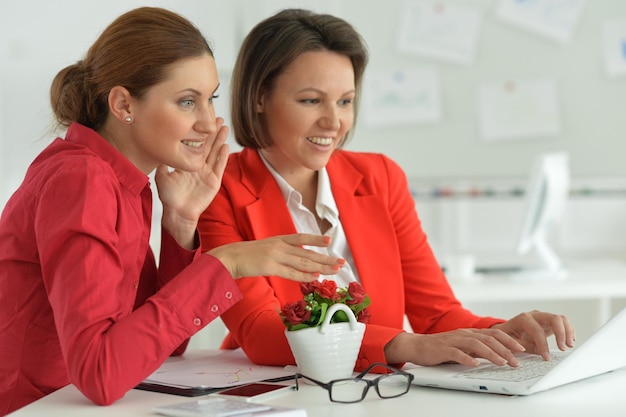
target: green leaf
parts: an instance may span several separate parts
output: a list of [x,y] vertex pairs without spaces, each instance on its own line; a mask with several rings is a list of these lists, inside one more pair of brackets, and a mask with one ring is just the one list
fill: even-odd
[[349,321],[347,314],[343,311],[340,310],[336,312],[331,321],[332,323],[347,322]]
[[328,304],[326,303],[320,303],[320,314],[318,320],[312,325],[315,326],[320,326],[323,321],[326,315],[326,313],[328,309]]

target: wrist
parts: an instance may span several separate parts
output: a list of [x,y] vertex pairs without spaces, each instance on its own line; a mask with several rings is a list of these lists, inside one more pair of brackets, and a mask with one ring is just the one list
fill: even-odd
[[219,246],[210,250],[204,253],[212,256],[220,261],[222,264],[228,271],[234,279],[240,278],[238,274],[237,266],[237,262],[232,260],[232,256],[228,254],[232,252],[228,250],[228,244],[223,246]]
[[384,352],[387,363],[402,363],[407,361],[410,356],[408,345],[409,339],[413,336],[417,335],[403,331],[397,335],[387,343],[384,347]]
[[196,248],[198,243],[196,237],[197,225],[197,221],[191,221],[182,217],[163,212],[164,213],[162,217],[161,225],[176,241],[181,247],[188,250],[192,250]]

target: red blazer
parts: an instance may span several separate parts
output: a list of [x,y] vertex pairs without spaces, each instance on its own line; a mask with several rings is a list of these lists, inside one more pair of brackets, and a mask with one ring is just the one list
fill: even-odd
[[[503,320],[476,316],[462,307],[455,297],[434,256],[419,221],[405,175],[399,166],[384,155],[337,150],[327,165],[333,193],[360,280],[372,301],[369,308],[371,319],[367,326],[356,369],[361,370],[376,361],[385,362],[384,345],[402,331],[405,314],[415,333],[435,333],[463,327],[489,327]],[[289,211],[277,184],[255,150],[246,149],[230,155],[220,192],[200,220],[199,226],[204,250],[235,241],[260,239],[278,235],[296,233]],[[223,344],[223,348],[241,347],[252,361],[258,364],[275,365],[296,364],[284,335],[285,328],[277,312],[285,302],[301,299],[299,283],[273,276],[240,279],[236,281],[245,298],[223,314],[222,318],[230,332]]]

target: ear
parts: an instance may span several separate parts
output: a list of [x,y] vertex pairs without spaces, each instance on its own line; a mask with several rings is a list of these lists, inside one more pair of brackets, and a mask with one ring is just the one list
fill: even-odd
[[112,116],[118,119],[119,121],[124,122],[125,118],[129,116],[132,117],[132,104],[134,100],[129,92],[126,88],[119,86],[115,86],[110,90],[108,97],[109,110]]
[[256,105],[256,112],[259,113],[263,113],[264,111],[264,104],[265,94],[263,91],[259,96]]

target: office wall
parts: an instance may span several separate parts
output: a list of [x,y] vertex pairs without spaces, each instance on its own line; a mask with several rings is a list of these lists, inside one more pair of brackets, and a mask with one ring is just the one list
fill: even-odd
[[[619,0],[584,1],[583,11],[568,42],[559,42],[507,23],[495,15],[500,0],[444,0],[433,3],[453,12],[455,7],[478,14],[479,21],[473,59],[464,63],[399,50],[399,29],[408,10],[404,0],[373,1],[349,0],[265,0],[261,2],[249,0],[128,1],[114,0],[105,2],[24,0],[0,4],[0,56],[2,63],[0,83],[0,122],[2,201],[19,184],[28,162],[51,138],[47,93],[51,79],[60,68],[80,58],[102,28],[123,11],[143,4],[170,7],[194,21],[214,44],[219,67],[226,82],[242,37],[251,25],[275,10],[287,6],[303,6],[340,15],[355,25],[369,45],[371,59],[367,74],[371,78],[399,71],[408,77],[417,77],[425,71],[436,77],[440,107],[435,121],[413,122],[410,116],[403,121],[386,124],[379,113],[362,113],[351,149],[384,152],[399,162],[411,178],[524,177],[534,155],[540,152],[565,149],[571,153],[572,174],[576,177],[610,177],[626,175],[622,155],[626,154],[626,78],[607,76],[604,64],[602,34],[604,22],[617,18],[626,19],[626,2]],[[480,89],[487,83],[525,82],[546,79],[554,82],[560,130],[554,134],[490,142],[482,140],[478,118],[479,106],[477,100]],[[557,4],[568,4],[576,1],[552,0]]]
[[[343,16],[362,33],[371,53],[363,98],[364,104],[380,102],[372,82],[388,75],[403,74],[416,89],[436,86],[438,107],[434,118],[422,118],[409,107],[400,121],[387,122],[398,115],[366,106],[362,110],[354,139],[348,146],[352,149],[386,153],[401,164],[413,182],[438,184],[446,180],[472,182],[511,180],[517,181],[526,177],[532,159],[537,153],[555,150],[568,150],[574,179],[600,178],[623,183],[626,179],[626,139],[626,76],[608,76],[604,62],[603,27],[606,22],[616,19],[626,20],[626,2],[619,0],[596,0],[583,2],[582,12],[568,42],[561,42],[505,22],[495,14],[501,0],[445,0],[433,2],[433,6],[450,13],[459,10],[479,17],[473,58],[463,62],[400,50],[400,33],[409,5],[426,3],[400,0],[375,1],[349,0],[198,0],[176,1],[111,0],[106,2],[73,0],[0,2],[0,204],[18,186],[30,161],[53,138],[47,88],[58,69],[79,59],[104,27],[120,13],[144,4],[171,8],[194,21],[213,44],[222,82],[226,87],[241,39],[253,24],[282,7],[300,6]],[[548,79],[555,85],[559,128],[555,134],[523,136],[513,139],[485,141],[480,132],[478,95],[484,86],[491,83],[523,82]],[[219,113],[228,117],[226,89],[216,104]],[[577,0],[551,0],[558,5],[576,4]],[[423,75],[434,78],[425,86],[418,83]]]
[[[602,32],[606,20],[619,18],[626,19],[626,2],[619,0],[594,0],[585,2],[581,16],[569,42],[562,43],[506,23],[497,17],[495,11],[500,1],[481,0],[442,1],[447,5],[463,6],[480,11],[482,18],[473,63],[463,65],[397,52],[397,29],[404,2],[391,0],[383,2],[373,2],[366,7],[357,7],[357,1],[343,2],[351,4],[349,18],[365,36],[372,53],[370,73],[382,70],[432,66],[439,75],[442,107],[441,121],[437,122],[375,130],[359,127],[355,148],[377,151],[384,150],[399,162],[412,177],[512,177],[525,176],[535,154],[553,150],[568,150],[571,155],[572,174],[576,177],[599,177],[624,176],[626,172],[622,157],[626,150],[626,77],[607,77],[604,64]],[[479,130],[477,95],[484,83],[531,80],[549,79],[555,82],[560,116],[560,132],[555,135],[489,143],[482,140]],[[575,2],[554,0],[558,5]]]

